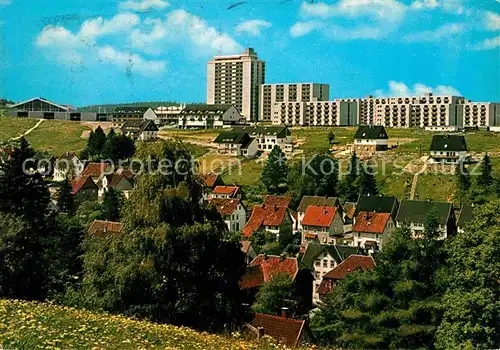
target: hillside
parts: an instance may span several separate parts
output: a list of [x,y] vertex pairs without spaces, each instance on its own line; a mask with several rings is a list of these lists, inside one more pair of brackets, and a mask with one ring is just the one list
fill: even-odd
[[100,313],[96,313],[44,303],[1,299],[0,304],[0,346],[7,349],[14,348],[23,348],[27,349],[44,348],[127,349],[149,349],[153,348],[172,349],[278,349],[286,349],[271,342],[257,343],[242,339],[239,334],[225,336],[196,332],[190,329],[168,325],[135,320],[121,316]]

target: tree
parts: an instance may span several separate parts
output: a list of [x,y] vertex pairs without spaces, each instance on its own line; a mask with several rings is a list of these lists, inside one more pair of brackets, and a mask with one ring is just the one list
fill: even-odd
[[468,192],[471,185],[470,176],[468,169],[464,166],[463,162],[459,162],[461,163],[456,167],[456,172],[455,172],[457,180],[458,195],[460,204],[462,204],[463,200],[466,196]]
[[482,161],[481,168],[481,172],[478,177],[477,180],[477,184],[480,189],[486,192],[491,186],[493,184],[492,167],[490,159],[488,154],[485,154]]
[[106,140],[106,135],[103,130],[99,125],[95,130],[90,133],[87,143],[86,152],[90,157],[99,158],[102,154],[103,150]]
[[286,183],[288,168],[286,158],[284,153],[279,146],[274,146],[262,171],[261,180],[267,188],[270,193],[276,193],[281,191],[283,187]]
[[357,180],[360,174],[360,167],[359,160],[356,154],[357,153],[353,153],[350,160],[347,174],[343,179],[340,185],[339,192],[342,194],[342,198],[347,201],[357,201],[358,195]]
[[106,138],[105,146],[104,145],[102,154],[103,158],[111,160],[116,163],[120,161],[132,157],[135,151],[135,145],[133,140],[129,137],[125,135],[121,134],[116,135],[112,128]]
[[119,221],[120,216],[120,212],[122,208],[125,198],[122,192],[113,188],[111,188],[103,194],[103,200],[101,204],[101,211],[102,215],[101,215],[104,220],[113,221]]
[[74,214],[75,207],[74,198],[72,192],[72,187],[70,182],[66,177],[61,183],[59,187],[59,192],[57,204],[61,212],[70,214]]
[[335,142],[335,136],[332,130],[330,130],[328,134],[328,141],[330,145],[334,144]]
[[441,349],[462,348],[474,349],[479,348],[498,348],[500,341],[500,332],[498,326],[500,322],[500,291],[498,277],[498,271],[500,271],[500,223],[498,219],[498,209],[500,201],[496,201],[485,204],[476,210],[474,220],[466,226],[464,232],[459,232],[452,240],[447,250],[449,255],[448,260],[449,267],[446,280],[447,290],[442,300],[444,314],[436,335],[436,347]]
[[102,209],[101,205],[96,201],[85,201],[79,205],[76,211],[75,215],[83,226],[87,227],[95,220],[102,220]]
[[271,279],[263,284],[256,296],[255,302],[252,307],[254,312],[275,315],[281,315],[282,308],[286,307],[288,312],[291,317],[299,315],[298,311],[298,306],[294,284],[289,274],[285,273],[278,273],[273,275]]
[[361,172],[357,182],[356,186],[359,190],[359,195],[378,195],[379,193],[372,165],[371,163],[368,163]]

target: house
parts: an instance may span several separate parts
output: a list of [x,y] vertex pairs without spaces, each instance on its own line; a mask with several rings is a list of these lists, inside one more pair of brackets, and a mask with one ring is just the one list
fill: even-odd
[[234,232],[240,231],[245,226],[247,214],[247,210],[246,207],[240,199],[236,198],[212,198],[210,202],[217,210],[222,217],[227,226],[229,231]]
[[260,151],[265,152],[269,152],[276,146],[280,147],[283,152],[288,153],[293,152],[293,142],[290,130],[285,126],[244,126],[232,128],[233,130],[247,133],[253,138],[257,139],[258,143],[258,147]]
[[430,157],[431,161],[438,163],[445,164],[458,164],[467,160],[467,147],[465,137],[461,135],[434,135],[432,139],[430,150]]
[[153,120],[127,120],[123,122],[120,128],[121,132],[125,135],[130,137],[135,140],[145,141],[151,139],[157,138],[158,133],[159,129],[158,128]]
[[380,196],[360,196],[354,210],[353,215],[353,219],[356,219],[360,212],[389,213],[394,220],[396,217],[399,206],[399,203],[396,197],[392,196]]
[[301,261],[304,266],[313,272],[314,277],[312,290],[313,294],[313,303],[316,304],[319,302],[319,298],[318,289],[322,280],[323,276],[334,268],[349,256],[353,254],[359,254],[361,250],[357,247],[333,245],[327,244],[320,244],[311,242],[308,245],[302,257]]
[[342,205],[337,197],[313,196],[303,196],[301,200],[297,209],[298,219],[298,229],[303,231],[302,223],[305,213],[308,207],[312,205],[315,206],[327,206],[336,207],[342,213]]
[[456,219],[453,204],[449,202],[421,201],[411,200],[403,200],[400,205],[396,218],[396,223],[397,227],[401,227],[405,225],[409,226],[412,233],[415,237],[422,235],[424,231],[424,225],[431,210],[435,209],[438,217],[439,227],[441,234],[440,239],[446,238],[455,234],[457,229],[456,224]]
[[474,207],[470,205],[463,205],[459,213],[457,223],[457,232],[461,232],[460,233],[464,232],[464,228],[467,223],[471,222],[474,218]]
[[384,126],[364,125],[358,127],[354,137],[354,145],[353,150],[356,154],[369,156],[374,155],[378,151],[384,151],[388,149],[388,140],[389,138],[385,129]]
[[343,279],[349,274],[355,271],[366,271],[375,268],[375,262],[371,256],[357,255],[350,255],[347,259],[343,261],[336,267],[323,276],[323,279],[318,289],[318,292],[320,300],[324,300],[325,297],[333,291],[336,285],[339,281]]
[[186,104],[182,104],[177,105],[165,106],[159,106],[154,110],[158,118],[159,125],[178,125],[179,115],[185,107],[186,109]]
[[92,163],[88,163],[81,174],[81,176],[87,176],[91,177],[93,181],[97,184],[101,181],[104,176],[104,175],[108,175],[113,174],[113,170],[110,164],[106,163],[100,163],[90,162]]
[[251,242],[247,240],[244,240],[240,241],[241,246],[241,250],[245,255],[245,263],[248,264],[254,259],[257,255],[255,251]]
[[129,106],[131,107],[124,106],[116,107],[114,111],[110,114],[111,120],[115,123],[122,123],[128,120],[151,120],[156,123],[159,119],[154,111],[151,107],[147,107]]
[[299,320],[286,317],[283,313],[281,317],[267,314],[256,313],[253,317],[249,324],[246,324],[246,332],[258,340],[259,340],[264,336],[268,336],[276,340],[281,344],[285,345],[288,347],[298,347],[302,345],[312,343],[314,339],[313,335],[306,320]]
[[77,155],[68,152],[56,159],[54,166],[53,181],[62,181],[66,179],[70,174],[76,178],[80,176],[84,168],[84,163],[79,159]]
[[208,174],[201,174],[200,177],[201,180],[203,185],[203,198],[204,200],[208,200],[208,198],[212,193],[215,187],[220,186],[225,186],[224,182],[219,174],[210,173]]
[[222,131],[213,142],[217,144],[217,150],[218,154],[223,155],[238,156],[242,156],[248,159],[254,158],[258,151],[258,144],[256,139],[252,138],[246,133],[239,132],[235,131]]
[[243,199],[243,193],[239,186],[227,186],[221,185],[223,186],[217,186],[213,189],[211,197],[209,197],[209,200],[213,198],[234,198]]
[[193,105],[188,105],[178,114],[178,125],[179,129],[188,129],[193,128],[210,129],[228,127],[240,123],[244,119],[236,108],[230,104],[191,104]]
[[262,284],[271,280],[272,277],[280,273],[285,273],[289,275],[295,286],[297,300],[302,307],[309,308],[312,306],[312,283],[313,277],[311,272],[295,257],[287,257],[284,255],[277,256],[264,254],[259,254],[249,265],[242,277],[240,283],[240,289],[245,290],[247,302],[252,303],[256,293]]
[[353,241],[353,247],[361,247],[375,252],[382,248],[383,244],[387,239],[390,233],[395,230],[396,226],[394,221],[389,213],[382,213],[361,211],[356,218],[355,223],[352,229]]
[[350,225],[351,229],[349,230],[345,230],[345,232],[351,231],[352,229],[352,224],[354,220],[354,211],[355,213],[357,203],[355,202],[345,202],[343,205],[343,218],[345,225],[345,226]]
[[267,195],[265,198],[264,202],[264,206],[269,207],[274,207],[272,206],[287,208],[288,211],[290,215],[291,220],[292,220],[293,231],[294,235],[297,232],[298,228],[298,218],[297,213],[290,208],[290,204],[292,200],[292,197],[286,196]]
[[255,205],[248,221],[242,231],[245,237],[250,237],[255,231],[267,231],[276,234],[277,239],[279,239],[280,235],[293,235],[293,220],[291,212],[286,207],[270,206],[263,205]]
[[98,201],[98,192],[99,188],[95,183],[90,176],[83,175],[78,178],[72,181],[72,195],[73,193],[75,203],[81,203],[85,201]]
[[101,220],[94,220],[90,226],[88,230],[88,234],[92,236],[98,237],[102,237],[106,234],[109,233],[114,234],[118,234],[122,232],[122,224],[118,222],[114,222]]
[[341,215],[341,211],[335,206],[313,206],[308,206],[301,223],[303,230],[301,244],[305,247],[310,242],[329,244],[335,244],[338,238],[340,240],[344,232],[344,224]]
[[98,183],[99,191],[99,198],[102,198],[105,192],[106,192],[111,188],[121,191],[128,200],[130,195],[134,188],[133,180],[123,173],[114,173],[116,174],[105,175],[102,179],[100,183]]

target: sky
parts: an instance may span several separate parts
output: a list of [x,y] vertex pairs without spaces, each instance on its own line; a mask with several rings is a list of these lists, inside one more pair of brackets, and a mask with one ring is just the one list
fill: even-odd
[[314,82],[330,84],[330,98],[350,98],[370,95],[383,96],[418,95],[426,93],[462,95],[471,100],[500,102],[500,0],[338,0],[334,1],[264,0],[201,1],[133,0],[0,0],[0,97],[21,101],[34,97],[43,97],[61,104],[82,105],[142,101],[204,102],[206,97],[206,63],[215,55],[242,53],[246,47],[253,47],[266,63],[266,83],[289,83]]

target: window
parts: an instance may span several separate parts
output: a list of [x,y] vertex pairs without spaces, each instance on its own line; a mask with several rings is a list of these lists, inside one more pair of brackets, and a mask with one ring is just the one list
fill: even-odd
[[323,268],[327,268],[328,266],[328,261],[329,260],[325,259],[323,261]]
[[334,268],[335,266],[335,261],[334,260],[330,260],[330,268]]
[[320,260],[318,259],[316,260],[315,261],[315,266],[319,267],[320,265]]

